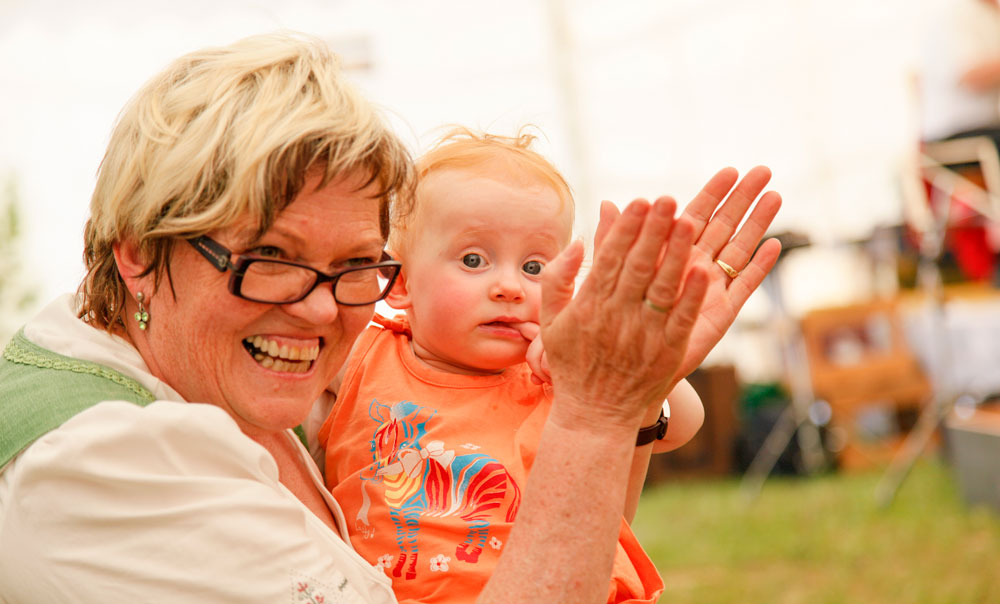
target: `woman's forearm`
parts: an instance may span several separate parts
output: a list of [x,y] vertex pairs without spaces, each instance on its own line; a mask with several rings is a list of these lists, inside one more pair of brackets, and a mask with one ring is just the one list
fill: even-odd
[[542,434],[535,463],[531,471],[518,517],[498,566],[479,598],[479,603],[550,602],[604,602],[607,595],[625,498],[627,476],[635,447],[633,430],[609,426],[604,429],[583,428],[555,420],[547,422]]

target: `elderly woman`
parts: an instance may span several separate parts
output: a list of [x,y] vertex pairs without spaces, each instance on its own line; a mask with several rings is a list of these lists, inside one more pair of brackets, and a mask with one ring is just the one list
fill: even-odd
[[[0,362],[0,601],[394,602],[387,577],[357,556],[345,541],[345,520],[295,432],[335,374],[399,268],[383,251],[392,213],[403,220],[413,177],[408,153],[370,106],[342,80],[334,57],[318,42],[291,36],[264,36],[182,57],[144,87],[121,114],[100,169],[85,235],[86,277],[78,294],[56,300],[11,340]],[[750,254],[778,205],[765,194],[747,228],[730,241],[735,225],[766,182],[766,173],[745,179],[721,210],[729,227],[707,219],[735,183],[735,175],[724,170],[691,205],[701,210],[675,222],[671,202],[634,202],[620,216],[606,207],[600,252],[578,296],[571,297],[583,250],[578,243],[546,268],[542,328],[556,394],[515,529],[480,601],[604,601],[628,474],[642,418],[714,344],[773,262],[778,248],[768,243],[752,261]],[[734,281],[697,263],[684,271],[692,251],[747,268]],[[715,302],[697,316],[707,288]]]

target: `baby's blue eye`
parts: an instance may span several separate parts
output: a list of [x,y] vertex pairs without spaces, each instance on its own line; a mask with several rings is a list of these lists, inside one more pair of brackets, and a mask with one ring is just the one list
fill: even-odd
[[522,266],[522,270],[526,273],[530,275],[539,275],[543,268],[543,264],[538,261],[528,261]]
[[483,262],[483,258],[479,254],[471,253],[463,256],[462,260],[464,265],[470,268],[477,268],[481,266]]

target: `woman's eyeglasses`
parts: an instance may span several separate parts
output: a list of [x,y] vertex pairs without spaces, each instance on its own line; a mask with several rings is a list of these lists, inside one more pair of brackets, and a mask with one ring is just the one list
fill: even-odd
[[321,283],[331,282],[336,303],[347,306],[362,306],[374,303],[385,298],[399,274],[402,265],[383,252],[379,262],[350,267],[331,274],[326,274],[306,265],[280,260],[239,255],[231,262],[232,252],[206,235],[188,240],[220,272],[231,271],[229,290],[235,296],[255,302],[278,304],[287,304],[297,302],[305,298]]

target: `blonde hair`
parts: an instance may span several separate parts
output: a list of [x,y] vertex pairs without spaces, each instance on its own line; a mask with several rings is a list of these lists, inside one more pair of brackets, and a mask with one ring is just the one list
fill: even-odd
[[531,148],[537,137],[529,132],[532,126],[528,125],[520,128],[515,136],[510,137],[476,131],[462,126],[453,126],[435,142],[431,149],[420,157],[416,163],[417,181],[413,221],[408,220],[408,216],[394,216],[389,242],[390,249],[398,256],[405,256],[420,225],[418,218],[421,208],[428,205],[426,200],[422,201],[420,184],[430,174],[436,171],[449,169],[466,170],[498,171],[502,173],[524,174],[549,186],[555,191],[563,204],[567,204],[571,212],[575,206],[571,189],[565,179],[552,163]]
[[80,317],[110,331],[120,320],[127,290],[116,266],[111,245],[125,239],[135,240],[147,265],[142,275],[153,273],[157,286],[165,271],[169,280],[169,257],[175,243],[231,224],[239,218],[250,216],[262,235],[302,188],[308,170],[322,171],[321,188],[341,175],[360,172],[379,187],[382,235],[388,237],[390,205],[394,216],[405,216],[413,193],[414,175],[410,154],[373,107],[342,76],[337,58],[321,40],[300,35],[276,34],[250,37],[225,47],[203,49],[181,57],[144,85],[120,114],[98,173],[85,232],[84,262],[88,271],[79,289],[84,296]]

